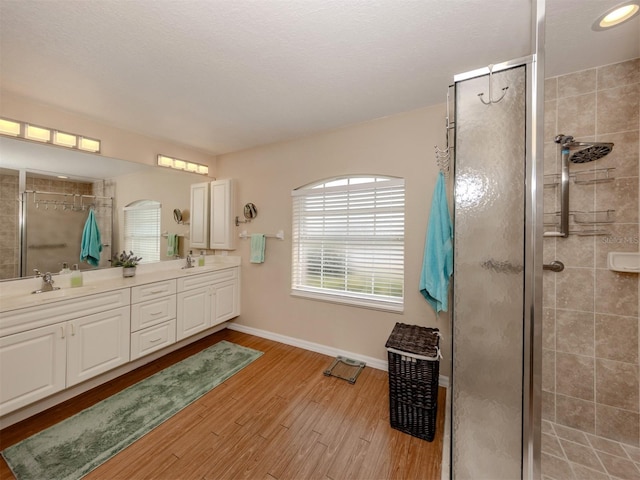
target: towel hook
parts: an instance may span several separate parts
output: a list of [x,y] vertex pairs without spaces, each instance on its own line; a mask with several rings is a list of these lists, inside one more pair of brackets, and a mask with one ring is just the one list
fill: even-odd
[[487,102],[482,98],[485,93],[479,93],[478,96],[483,104],[488,105],[500,102],[505,96],[507,92],[508,86],[503,88],[502,89],[502,95],[496,100],[493,99],[493,70],[494,64],[488,65],[489,73],[489,101]]

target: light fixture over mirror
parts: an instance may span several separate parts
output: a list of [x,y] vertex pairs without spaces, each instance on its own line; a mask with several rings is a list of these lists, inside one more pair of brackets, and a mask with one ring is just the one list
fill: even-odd
[[87,137],[77,134],[65,132],[49,127],[40,126],[21,121],[0,117],[0,134],[35,142],[49,144],[72,149],[76,149],[94,153],[100,153],[101,145],[100,140]]
[[163,167],[171,168],[204,175],[208,175],[208,166],[203,164],[182,160],[164,155],[162,154],[158,154],[157,159],[157,165]]

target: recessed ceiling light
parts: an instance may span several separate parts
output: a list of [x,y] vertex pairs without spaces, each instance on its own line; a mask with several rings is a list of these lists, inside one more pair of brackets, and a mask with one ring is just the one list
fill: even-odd
[[592,30],[600,31],[622,24],[637,15],[640,10],[640,4],[637,2],[626,2],[616,6],[608,10],[598,17],[592,26]]

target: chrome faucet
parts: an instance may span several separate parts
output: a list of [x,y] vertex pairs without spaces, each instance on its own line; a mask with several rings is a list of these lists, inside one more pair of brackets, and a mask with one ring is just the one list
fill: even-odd
[[34,269],[35,274],[35,278],[42,278],[42,283],[40,289],[32,292],[33,293],[38,293],[49,292],[55,290],[59,290],[61,287],[54,287],[53,284],[55,283],[50,272],[47,272],[43,275],[38,269]]
[[185,267],[184,265],[183,269],[193,268],[194,267],[193,263],[192,252],[190,251],[185,260],[186,260]]

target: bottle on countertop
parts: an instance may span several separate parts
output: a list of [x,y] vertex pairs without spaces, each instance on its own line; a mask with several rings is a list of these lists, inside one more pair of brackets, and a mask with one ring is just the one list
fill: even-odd
[[79,269],[78,264],[74,264],[73,266],[73,270],[71,274],[71,287],[81,287],[83,284],[83,280],[82,273]]
[[200,267],[204,267],[205,265],[205,252],[203,251],[201,251],[198,260],[198,266]]
[[63,288],[65,288],[70,287],[71,273],[72,273],[71,268],[70,270],[67,262],[63,262],[63,266],[60,272],[59,273],[60,277],[58,281],[59,281],[59,285]]

